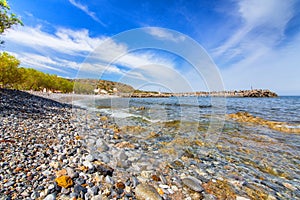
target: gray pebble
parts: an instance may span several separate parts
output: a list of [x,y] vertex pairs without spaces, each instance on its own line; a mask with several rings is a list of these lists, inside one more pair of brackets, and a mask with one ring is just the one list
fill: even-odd
[[71,168],[69,167],[66,168],[68,176],[70,176],[70,178],[76,178],[76,176],[77,174],[77,176],[78,178],[78,173],[76,174],[75,171]]
[[163,199],[161,197],[153,186],[146,184],[139,184],[135,189],[136,198],[139,199],[144,200],[148,199],[146,200],[159,200]]
[[103,139],[99,138],[96,142],[96,146],[98,151],[102,152],[110,150],[109,149],[109,148],[105,141]]
[[86,156],[85,159],[86,161],[93,162],[95,159],[96,158],[92,155],[90,154]]
[[43,199],[46,200],[55,200],[56,199],[56,195],[57,194],[53,193],[48,195]]
[[90,199],[93,200],[102,200],[103,198],[103,196],[101,195],[98,195],[94,196]]
[[75,192],[71,192],[73,193],[70,193],[70,198],[74,198],[72,197],[78,198],[79,194]]
[[15,184],[15,182],[13,181],[9,181],[3,185],[5,186],[3,187],[9,187]]
[[38,192],[34,191],[31,195],[30,198],[32,199],[36,199],[41,196],[40,195]]
[[94,168],[93,164],[89,161],[84,161],[83,164],[85,166],[89,168],[89,169],[93,169]]
[[191,189],[197,192],[202,192],[204,190],[202,186],[200,185],[202,184],[201,181],[194,177],[190,176],[189,177],[183,178],[182,181],[184,184],[185,185]]

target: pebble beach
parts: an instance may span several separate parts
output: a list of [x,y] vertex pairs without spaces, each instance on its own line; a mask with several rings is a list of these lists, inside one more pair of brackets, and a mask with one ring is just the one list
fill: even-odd
[[[24,92],[14,90],[0,89],[0,200],[19,199],[43,199],[47,200],[64,199],[90,199],[94,200],[117,199],[163,200],[222,199],[244,200],[251,199],[300,199],[300,182],[297,167],[290,172],[262,163],[257,163],[244,157],[254,155],[263,157],[264,152],[257,153],[254,149],[242,148],[240,144],[234,142],[234,138],[240,137],[246,139],[250,135],[225,130],[233,127],[226,126],[222,139],[222,143],[215,144],[215,148],[211,149],[201,137],[189,139],[189,135],[182,134],[179,138],[167,133],[174,133],[177,124],[165,124],[162,131],[156,130],[154,125],[142,121],[138,124],[128,124],[121,127],[106,113],[97,112],[93,113],[86,109],[67,104],[65,98],[53,100]],[[255,139],[249,139],[254,143],[268,142],[271,146],[281,145],[280,142],[269,140],[262,136]],[[299,156],[290,154],[286,158],[299,167]],[[186,146],[177,152],[176,146]],[[237,157],[231,156],[232,151],[236,151]]]

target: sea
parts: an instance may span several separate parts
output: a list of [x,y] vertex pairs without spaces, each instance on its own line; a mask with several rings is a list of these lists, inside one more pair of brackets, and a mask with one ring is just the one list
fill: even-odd
[[151,122],[179,120],[188,121],[199,121],[206,120],[207,116],[216,110],[221,114],[225,114],[241,112],[247,112],[253,115],[267,120],[274,121],[285,122],[297,125],[300,124],[300,96],[282,96],[275,98],[236,98],[230,97],[226,98],[214,97],[180,97],[158,98],[119,98],[101,99],[85,100],[77,103],[86,107],[98,109],[104,112],[106,112],[117,118],[129,118],[133,116],[143,118]]
[[[79,105],[88,108],[93,111],[104,113],[110,117],[118,127],[141,127],[147,134],[140,133],[146,141],[151,132],[153,137],[150,144],[158,148],[164,148],[156,144],[165,144],[172,143],[180,153],[176,154],[172,159],[178,159],[185,153],[187,148],[196,155],[204,155],[203,152],[224,161],[229,165],[234,167],[238,172],[237,180],[245,179],[245,184],[249,183],[255,186],[257,191],[261,189],[268,193],[272,194],[278,199],[300,199],[300,133],[288,133],[275,130],[263,125],[247,123],[241,123],[227,117],[227,114],[245,112],[265,120],[285,123],[295,129],[300,129],[300,96],[282,96],[274,98],[244,98],[198,97],[143,98],[120,98],[85,100],[76,103]],[[199,147],[188,147],[193,143],[187,142],[187,137],[192,141],[198,141]],[[228,175],[226,171],[223,171],[218,174],[225,177]],[[179,142],[175,142],[174,137],[179,141],[184,141],[183,144]],[[218,171],[219,167],[214,170]]]

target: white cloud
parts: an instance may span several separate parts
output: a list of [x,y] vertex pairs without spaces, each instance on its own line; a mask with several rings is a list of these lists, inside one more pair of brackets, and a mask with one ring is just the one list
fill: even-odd
[[83,30],[75,31],[68,29],[58,29],[55,35],[47,33],[41,30],[41,27],[34,27],[36,28],[28,27],[21,27],[21,28],[9,30],[7,35],[5,35],[5,40],[9,42],[9,41],[32,48],[39,50],[47,48],[57,51],[57,52],[75,55],[80,52],[91,52],[94,48],[98,46],[103,39],[99,38],[90,38],[87,30]]
[[170,40],[175,42],[184,41],[185,39],[185,37],[180,34],[176,35],[175,36],[174,31],[170,32],[162,29],[163,28],[150,27],[146,29],[150,35],[154,36],[162,40]]
[[143,88],[153,88],[153,90],[163,89],[163,91],[181,92],[186,91],[192,91],[193,89],[190,84],[190,80],[182,74],[177,70],[168,66],[163,65],[159,64],[151,64],[149,65],[145,65],[134,68],[126,72],[120,79],[121,83],[122,82],[128,83],[138,89]]
[[141,66],[151,65],[156,64],[156,65],[160,65],[174,69],[175,67],[175,63],[174,63],[170,60],[167,58],[162,57],[156,54],[147,52],[142,52],[144,53],[132,53],[126,54],[118,60],[117,61],[118,64],[127,66],[131,68],[137,68]]
[[87,6],[75,1],[76,0],[69,0],[70,3],[76,7],[81,10],[89,16],[94,20],[101,24],[102,26],[106,26],[106,24],[105,24],[95,15],[97,14],[89,10],[88,6]]
[[[126,75],[134,79],[139,79],[145,81],[149,81],[151,77],[155,77],[159,78],[160,71],[153,70],[150,66],[157,65],[161,65],[171,69],[175,69],[175,63],[169,58],[156,53],[152,51],[148,51],[128,52],[128,47],[124,44],[117,43],[112,38],[100,37],[91,38],[87,30],[73,30],[60,28],[53,34],[45,32],[39,27],[21,27],[21,28],[10,30],[5,39],[7,42],[8,46],[17,46],[22,48],[16,49],[14,48],[10,50],[16,53],[18,58],[21,60],[23,66],[41,69],[46,69],[63,73],[70,77],[75,76],[67,74],[66,70],[80,70],[78,76],[85,75],[91,75],[94,77],[100,76],[102,73],[113,74],[120,76]],[[132,69],[141,68],[133,72]],[[163,72],[161,79],[165,78]],[[122,65],[122,68],[117,67]],[[114,61],[113,64],[109,62]],[[24,51],[26,48],[26,54]]]
[[283,39],[284,35],[284,31],[287,24],[294,14],[293,7],[296,1],[290,0],[283,1],[279,0],[273,0],[255,1],[241,0],[237,2],[239,7],[238,11],[238,15],[242,20],[243,24],[240,29],[223,44],[214,50],[214,56],[220,56],[224,54],[230,58],[240,54],[251,53],[258,48],[253,48],[255,43],[271,48]]
[[265,88],[274,90],[282,95],[300,94],[300,78],[299,80],[300,69],[299,65],[300,61],[299,53],[300,45],[300,33],[294,40],[293,40],[284,48],[279,50],[275,49],[266,52],[262,52],[263,56],[258,56],[259,60],[255,57],[246,59],[234,64],[230,68],[220,69],[227,89],[248,89],[252,86],[255,88]]
[[300,57],[294,52],[298,52],[300,48],[299,44],[300,37],[295,39],[289,38],[290,42],[288,45],[285,39],[288,37],[285,33],[289,22],[295,15],[295,1],[291,0],[284,1],[278,0],[252,1],[244,0],[238,0],[238,9],[236,15],[242,19],[242,24],[231,37],[214,50],[212,56],[216,59],[220,60],[224,65],[221,70],[226,89],[248,89],[252,86],[256,88],[267,88],[272,89],[281,94],[293,94],[300,93],[299,87],[300,83],[298,76],[300,68],[295,63],[300,63]]
[[282,0],[274,0],[254,1],[242,0],[238,2],[239,8],[239,12],[245,21],[248,26],[253,26],[264,25],[271,26],[280,30],[284,29],[284,28],[286,24],[292,16],[293,15],[292,10],[292,6],[295,2],[292,0],[280,1]]
[[77,75],[77,78],[87,78],[85,77],[99,78],[105,74],[114,74],[123,75],[124,73],[123,71],[119,69],[116,65],[108,65],[99,63],[95,63],[85,62],[81,64]]
[[107,63],[113,62],[116,64],[124,66],[130,69],[139,67],[140,66],[155,64],[159,64],[173,68],[174,68],[175,63],[171,60],[156,53],[149,51],[128,52],[128,47],[124,44],[117,43],[110,38],[108,38],[102,41],[97,48],[89,55],[87,62],[93,61]]
[[[93,75],[98,77],[108,73],[112,73],[119,74],[121,79],[126,79],[126,82],[132,84],[136,85],[143,81],[143,83],[152,81],[156,82],[160,82],[166,80],[170,83],[174,84],[174,73],[169,73],[171,71],[175,71],[175,63],[168,59],[149,51],[136,52],[132,52],[128,53],[127,48],[123,45],[118,45],[114,43],[111,46],[116,48],[109,48],[109,46],[105,45],[93,52],[90,56],[84,63],[81,68],[83,73],[89,71],[94,73]],[[122,66],[122,70],[115,66]],[[105,48],[108,51],[104,51]],[[156,66],[162,66],[160,68]],[[166,71],[168,67],[168,72]],[[97,67],[95,67],[95,63]]]
[[[58,63],[52,59],[41,55],[26,53],[21,54],[23,53],[8,52],[13,55],[20,60],[21,60],[21,67],[25,66],[26,67],[38,69],[42,70],[44,69],[51,70],[62,73],[66,73],[65,71],[59,68],[57,68],[57,65]],[[55,67],[52,66],[54,65]]]

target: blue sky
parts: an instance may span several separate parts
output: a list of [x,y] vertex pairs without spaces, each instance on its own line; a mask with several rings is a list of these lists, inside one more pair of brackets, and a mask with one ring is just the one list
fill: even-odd
[[[171,88],[172,91],[193,90],[207,90],[207,83],[203,74],[197,73],[186,59],[172,53],[155,49],[142,49],[132,52],[128,52],[129,44],[118,41],[115,35],[135,28],[151,27],[149,34],[157,38],[171,40],[176,43],[186,36],[191,38],[201,45],[216,65],[222,78],[226,90],[239,89],[268,88],[282,95],[300,95],[300,2],[296,0],[235,0],[221,1],[207,0],[183,1],[155,0],[148,1],[130,0],[119,1],[57,0],[31,1],[8,0],[13,12],[20,16],[24,23],[24,27],[16,27],[6,32],[4,38],[6,42],[3,50],[13,53],[21,60],[22,66],[35,68],[42,71],[60,76],[74,78],[82,75],[99,79],[99,74],[106,79],[125,82],[142,89]],[[117,51],[124,55],[107,67],[108,61]],[[177,31],[181,34],[168,33],[158,27]],[[98,56],[96,61],[91,62],[91,55]],[[83,68],[89,70],[90,73],[83,72]],[[98,72],[105,70],[105,74]],[[82,63],[89,67],[84,68]]]

